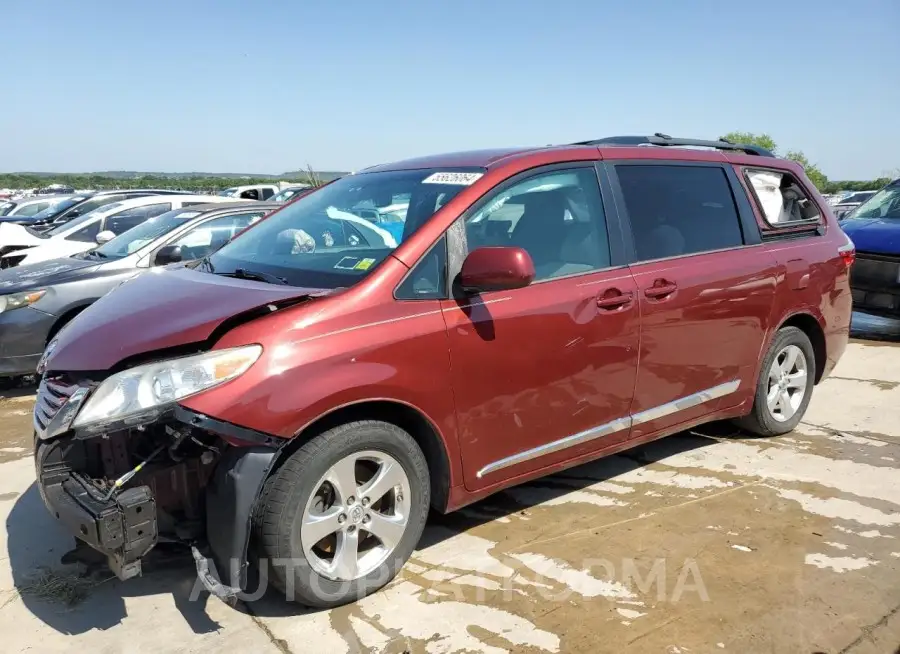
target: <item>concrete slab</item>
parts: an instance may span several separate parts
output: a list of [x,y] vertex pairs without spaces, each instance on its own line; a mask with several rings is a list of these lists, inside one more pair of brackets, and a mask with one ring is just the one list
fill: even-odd
[[[818,388],[805,421],[792,435],[774,439],[753,439],[726,425],[711,425],[502,493],[451,516],[433,516],[418,549],[398,579],[380,593],[333,611],[313,612],[285,604],[274,594],[233,610],[216,601],[188,602],[193,580],[190,560],[162,556],[142,579],[120,584],[99,566],[65,564],[75,541],[56,528],[34,490],[26,420],[15,412],[29,409],[28,397],[0,401],[0,511],[8,526],[0,542],[0,630],[5,636],[4,651],[60,651],[72,647],[112,652],[270,651],[275,652],[664,652],[892,652],[900,639],[900,346],[854,342],[832,378]],[[77,596],[71,607],[60,604],[60,596]]]

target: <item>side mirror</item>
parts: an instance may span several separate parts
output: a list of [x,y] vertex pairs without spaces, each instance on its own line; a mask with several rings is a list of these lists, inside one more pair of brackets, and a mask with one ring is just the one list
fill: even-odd
[[113,231],[105,230],[98,233],[95,238],[96,242],[100,245],[104,244],[115,238],[116,235]]
[[535,276],[534,264],[529,254],[522,248],[506,246],[502,247],[483,247],[470,252],[463,263],[459,277],[460,284],[464,292],[470,294],[494,291],[509,290],[525,287],[531,283]]
[[156,253],[153,259],[152,265],[157,266],[162,266],[183,261],[182,260],[182,256],[181,247],[176,245],[166,245],[159,249]]

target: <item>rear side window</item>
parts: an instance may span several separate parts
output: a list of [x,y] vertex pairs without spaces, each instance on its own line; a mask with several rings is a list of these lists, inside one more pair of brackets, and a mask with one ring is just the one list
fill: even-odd
[[169,244],[181,248],[183,260],[193,260],[209,255],[227,243],[240,231],[263,216],[264,212],[254,212],[245,214],[229,215],[207,221],[191,229]]
[[144,222],[148,219],[171,210],[171,203],[161,203],[159,204],[149,205],[128,210],[122,212],[108,217],[104,229],[111,231],[117,235],[122,233]]
[[94,242],[100,230],[101,225],[101,221],[95,220],[88,225],[74,232],[65,238],[68,240],[82,242]]
[[262,199],[266,200],[273,196],[274,195],[274,191],[270,188],[263,188],[262,191]]
[[68,220],[86,214],[102,206],[105,206],[125,199],[125,195],[105,195],[103,196],[95,197],[87,200],[75,206],[62,215]]
[[34,203],[23,206],[19,211],[13,211],[14,215],[25,217],[33,216],[43,210],[50,206],[50,202],[37,202],[39,203]]
[[759,210],[770,227],[788,227],[820,220],[820,213],[818,208],[792,174],[782,171],[762,169],[745,169],[744,175],[752,188]]
[[652,165],[617,165],[616,170],[632,230],[637,260],[643,261],[698,253],[741,246],[743,242],[739,216],[725,171],[719,166]]

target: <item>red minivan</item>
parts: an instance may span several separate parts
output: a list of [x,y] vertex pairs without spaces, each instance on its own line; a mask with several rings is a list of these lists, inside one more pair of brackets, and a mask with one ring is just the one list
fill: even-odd
[[[565,146],[446,154],[370,168],[343,178],[284,207],[199,263],[156,270],[131,279],[78,316],[47,347],[34,418],[38,483],[49,510],[81,540],[106,555],[121,579],[140,574],[142,557],[162,539],[191,546],[201,581],[215,595],[232,601],[246,589],[250,566],[292,600],[319,607],[338,605],[377,590],[397,573],[417,545],[430,508],[449,512],[507,487],[714,420],[735,419],[749,431],[763,436],[787,433],[801,421],[815,385],[831,371],[847,344],[851,311],[848,275],[855,251],[800,166],[757,147],[718,142],[656,136],[615,137]],[[366,217],[386,207],[405,220],[400,238]]]

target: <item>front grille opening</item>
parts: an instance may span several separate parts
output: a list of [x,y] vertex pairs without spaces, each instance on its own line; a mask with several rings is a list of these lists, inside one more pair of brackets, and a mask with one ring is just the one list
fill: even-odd
[[61,377],[46,377],[41,381],[38,391],[34,411],[34,420],[36,428],[43,430],[56,415],[68,399],[78,387],[74,384],[69,384]]

